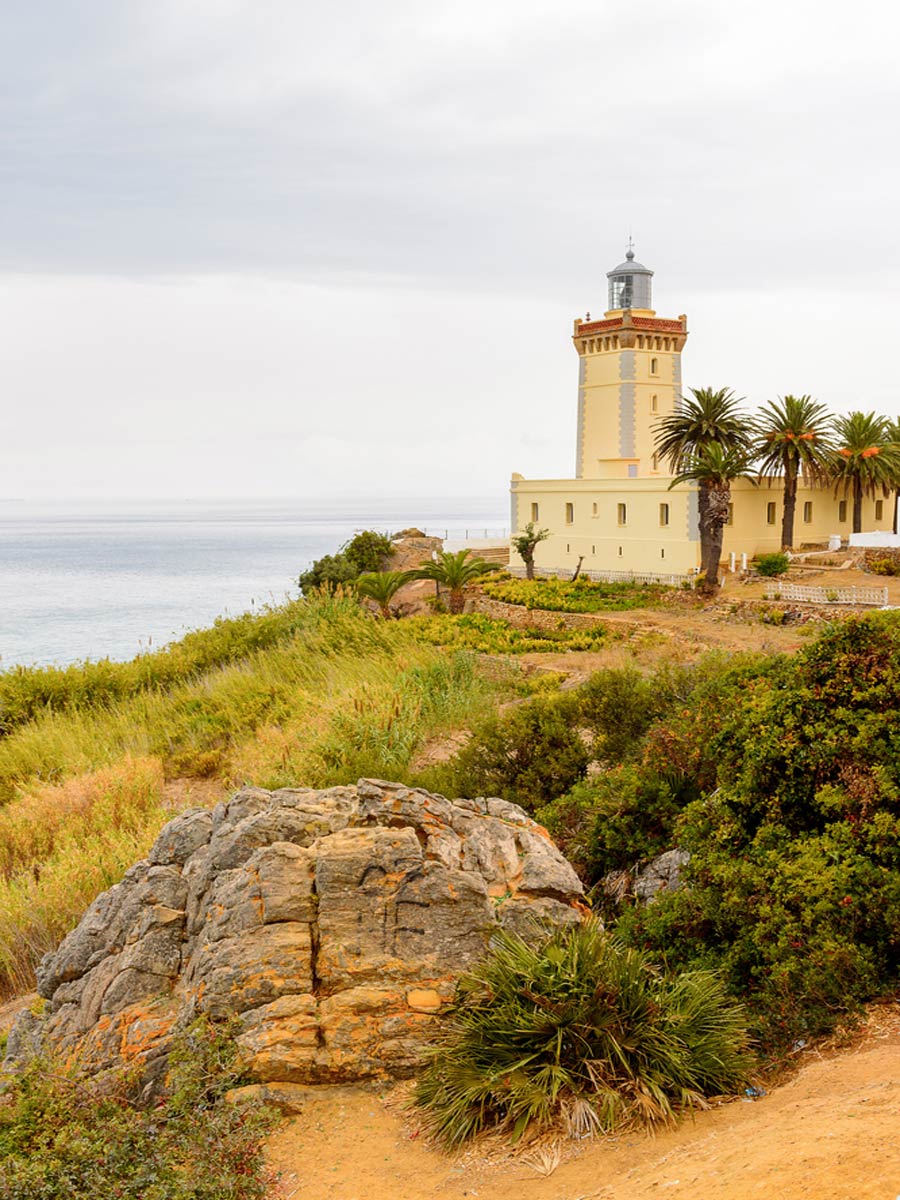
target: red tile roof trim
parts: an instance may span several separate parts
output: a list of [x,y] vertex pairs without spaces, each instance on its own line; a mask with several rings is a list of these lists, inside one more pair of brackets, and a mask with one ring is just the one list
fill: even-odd
[[587,323],[580,323],[577,336],[584,336],[603,331],[619,328],[623,326],[623,318],[614,318],[606,320]]

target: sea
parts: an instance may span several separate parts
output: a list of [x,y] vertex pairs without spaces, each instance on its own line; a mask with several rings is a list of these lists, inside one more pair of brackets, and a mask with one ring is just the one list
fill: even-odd
[[219,616],[234,616],[298,596],[297,576],[317,558],[336,551],[362,528],[392,533],[411,526],[453,541],[503,538],[508,532],[508,499],[501,493],[493,497],[404,499],[149,501],[42,503],[0,500],[0,671],[18,666],[65,665],[89,659],[125,660],[160,647],[194,629],[207,627]]

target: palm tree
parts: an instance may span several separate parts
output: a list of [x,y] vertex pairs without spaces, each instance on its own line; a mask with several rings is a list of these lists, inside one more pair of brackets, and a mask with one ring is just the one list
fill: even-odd
[[808,395],[797,397],[787,395],[764,406],[751,426],[760,457],[758,470],[760,481],[766,479],[770,484],[779,478],[783,479],[782,549],[792,549],[798,481],[802,478],[806,483],[819,484],[827,482],[830,453],[831,418],[825,406],[815,401]]
[[[694,476],[690,473],[699,455],[717,445],[723,453],[737,455],[742,463],[748,460],[751,450],[750,426],[740,409],[742,399],[736,398],[730,389],[691,389],[691,398],[683,400],[679,410],[663,418],[656,424],[655,449],[660,458],[666,460],[677,482],[693,478],[697,483],[701,546],[702,571],[709,569],[707,541],[711,527],[707,510],[715,484],[705,474]],[[718,558],[715,559],[711,588],[716,585],[718,573]],[[718,550],[721,551],[721,530]]]
[[700,519],[702,589],[712,593],[718,586],[718,570],[722,552],[724,526],[728,521],[730,501],[730,488],[732,481],[738,478],[748,478],[755,484],[752,472],[752,456],[742,448],[730,449],[717,442],[711,442],[696,451],[669,486],[670,490],[681,482],[697,482],[701,496],[706,496]]
[[464,605],[464,589],[486,574],[499,569],[498,565],[476,557],[469,557],[469,551],[464,549],[455,553],[444,551],[440,552],[434,561],[425,563],[421,567],[410,573],[412,578],[433,580],[439,585],[446,587],[450,591],[449,610],[452,614],[462,613]]
[[394,614],[390,606],[390,602],[399,590],[413,577],[410,571],[387,571],[361,574],[354,582],[357,592],[360,596],[373,600],[378,604],[382,617],[388,619]]
[[[887,422],[887,432],[891,442],[897,449],[900,453],[900,417],[896,417]],[[898,517],[900,517],[900,479],[897,479],[894,484],[894,506],[892,532],[896,533],[898,530]]]
[[835,495],[842,491],[853,496],[852,532],[859,533],[862,529],[862,503],[864,494],[873,498],[879,490],[886,497],[900,485],[900,446],[894,442],[886,419],[873,413],[855,411],[838,419],[835,424],[835,449],[831,454],[829,475],[835,486]]

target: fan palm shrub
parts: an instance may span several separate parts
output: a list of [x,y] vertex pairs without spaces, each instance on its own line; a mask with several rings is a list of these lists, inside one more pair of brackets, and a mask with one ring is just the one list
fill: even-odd
[[892,438],[888,422],[873,412],[867,413],[856,411],[837,419],[835,426],[835,449],[830,458],[830,476],[835,485],[835,494],[853,495],[852,532],[862,532],[862,504],[864,496],[875,497],[879,491],[887,498],[900,484],[900,446]]
[[541,1129],[562,1120],[572,1132],[610,1131],[628,1124],[654,1125],[671,1121],[679,1109],[705,1105],[705,1096],[735,1091],[746,1082],[753,1064],[742,1008],[728,998],[715,975],[701,970],[669,978],[652,967],[644,955],[617,942],[593,919],[581,925],[559,930],[536,947],[507,932],[496,936],[487,959],[461,981],[440,1040],[416,1088],[415,1100],[425,1111],[429,1131],[445,1145],[456,1146],[488,1127],[503,1126],[518,1138],[530,1127]]
[[499,570],[498,564],[489,563],[478,557],[471,556],[468,550],[464,549],[457,552],[441,551],[433,561],[424,563],[410,574],[411,579],[430,579],[449,590],[449,610],[451,614],[460,614],[463,610],[465,589],[486,574]]
[[378,604],[381,616],[388,620],[393,614],[390,603],[399,590],[413,577],[409,571],[385,571],[368,573],[359,576],[354,583],[358,595],[371,600]]
[[815,401],[808,395],[797,397],[787,395],[763,406],[753,424],[753,434],[760,456],[758,477],[771,483],[780,478],[783,482],[782,548],[789,549],[793,547],[793,533],[798,481],[802,478],[806,483],[821,484],[827,482],[830,457],[831,419],[825,406]]

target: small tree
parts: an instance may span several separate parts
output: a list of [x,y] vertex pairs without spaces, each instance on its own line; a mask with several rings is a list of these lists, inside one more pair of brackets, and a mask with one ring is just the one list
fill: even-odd
[[464,589],[486,574],[500,569],[497,565],[476,557],[470,557],[470,552],[464,549],[455,553],[444,551],[440,552],[434,561],[425,563],[410,574],[411,578],[432,580],[448,589],[450,593],[449,610],[451,614],[459,614],[464,610]]
[[524,526],[522,532],[511,538],[513,547],[522,559],[525,565],[527,579],[534,580],[534,554],[537,544],[550,536],[550,532],[547,528],[535,529],[534,522],[530,521]]
[[378,605],[382,617],[388,619],[395,614],[390,606],[390,602],[396,594],[411,578],[411,573],[403,570],[361,574],[354,583],[359,596],[375,601]]

